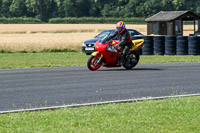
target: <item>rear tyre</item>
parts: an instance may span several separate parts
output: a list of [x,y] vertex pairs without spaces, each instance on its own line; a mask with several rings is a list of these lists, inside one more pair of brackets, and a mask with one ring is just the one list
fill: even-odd
[[123,65],[124,68],[128,69],[128,70],[133,68],[138,64],[139,60],[139,54],[136,52],[132,52],[128,54],[126,59],[125,60],[122,65]]
[[92,70],[93,71],[97,70],[101,67],[102,63],[102,62],[101,60],[98,64],[98,62],[100,58],[101,57],[91,56],[88,60],[87,65],[88,69]]

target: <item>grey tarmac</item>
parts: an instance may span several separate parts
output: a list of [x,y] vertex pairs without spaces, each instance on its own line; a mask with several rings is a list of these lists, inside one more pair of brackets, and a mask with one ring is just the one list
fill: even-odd
[[167,63],[145,64],[138,64],[133,70],[126,70],[123,68],[103,68],[103,67],[96,71],[89,71],[86,66],[76,67],[64,67],[42,68],[9,69],[0,69],[0,111],[4,111],[24,109],[58,106],[77,104],[93,103],[98,102],[112,101],[141,98],[146,97],[155,97],[170,96],[190,94],[196,94],[200,93],[200,62],[195,62],[191,63]]

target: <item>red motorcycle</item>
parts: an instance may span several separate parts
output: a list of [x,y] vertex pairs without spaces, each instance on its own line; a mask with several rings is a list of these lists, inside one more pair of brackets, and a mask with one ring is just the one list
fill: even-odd
[[103,38],[98,40],[95,45],[95,52],[92,53],[90,58],[88,60],[87,65],[89,69],[93,71],[99,69],[101,66],[106,67],[120,67],[122,66],[127,69],[131,69],[137,65],[139,61],[139,57],[140,57],[137,51],[143,45],[144,41],[143,39],[133,40],[133,46],[130,50],[126,57],[126,59],[122,62],[120,62],[121,52],[122,54],[122,48],[117,48],[116,50],[113,46],[118,44],[120,42],[113,40],[107,40],[107,36],[106,36]]

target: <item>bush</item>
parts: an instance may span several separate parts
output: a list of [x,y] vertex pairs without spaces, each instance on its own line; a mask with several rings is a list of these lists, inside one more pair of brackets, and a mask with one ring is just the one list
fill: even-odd
[[[93,17],[82,17],[78,18],[74,17],[68,17],[66,18],[53,18],[49,20],[49,23],[60,24],[92,24],[111,24],[115,23],[119,21],[125,21],[126,24],[146,24],[145,19],[146,18],[111,18],[99,17],[101,18]],[[0,23],[3,24],[36,24],[43,23],[40,19],[32,18],[26,18],[20,17],[18,18],[0,18]]]
[[3,24],[33,24],[44,23],[40,20],[35,18],[23,18],[19,17],[21,18],[0,18],[0,23]]
[[95,24],[93,23],[97,24],[102,23],[100,24],[104,23],[111,24],[115,23],[119,21],[125,21],[126,24],[146,24],[145,19],[146,18],[102,18],[86,17],[77,18],[73,17],[69,17],[67,18],[53,18],[49,20],[49,23],[70,24],[82,24],[86,23]]

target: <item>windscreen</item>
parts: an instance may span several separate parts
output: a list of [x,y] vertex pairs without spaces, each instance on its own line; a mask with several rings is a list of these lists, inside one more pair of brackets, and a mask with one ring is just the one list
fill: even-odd
[[102,38],[106,36],[107,35],[111,35],[109,34],[113,33],[113,31],[105,31],[101,32],[99,35],[95,36],[98,38]]
[[105,44],[111,40],[112,39],[107,38],[110,36],[108,35],[104,36],[99,42],[102,44]]

